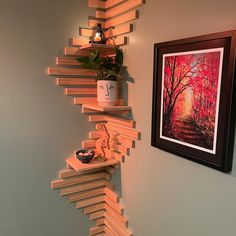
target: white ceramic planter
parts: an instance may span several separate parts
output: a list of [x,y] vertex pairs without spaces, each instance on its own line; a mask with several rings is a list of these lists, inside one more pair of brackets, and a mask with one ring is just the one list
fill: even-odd
[[97,100],[100,106],[111,106],[115,105],[116,101],[117,101],[118,91],[117,81],[103,80],[98,80],[97,83]]

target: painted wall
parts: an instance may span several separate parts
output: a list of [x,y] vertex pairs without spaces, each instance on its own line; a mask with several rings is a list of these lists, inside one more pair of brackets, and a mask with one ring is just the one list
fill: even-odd
[[[68,235],[87,236],[88,220],[55,191],[50,191],[50,181],[64,165],[64,159],[72,154],[86,136],[90,126],[78,108],[72,105],[72,99],[63,96],[63,89],[55,86],[54,80],[46,75],[45,68],[54,64],[54,58],[67,42],[68,37],[77,35],[79,25],[85,25],[88,14],[87,1],[80,0],[60,1],[0,0],[0,27],[1,31],[0,42],[0,155],[0,235],[8,236],[23,235],[27,236]],[[150,146],[153,57],[153,44],[157,42],[222,31],[236,28],[236,0],[201,0],[197,1],[181,0],[147,0],[145,6],[141,8],[140,18],[135,27],[135,32],[130,35],[130,45],[125,48],[126,60],[131,75],[135,80],[135,84],[129,84],[128,98],[138,127],[142,132],[142,141],[138,142],[136,148],[121,169],[122,194],[130,224],[136,236],[186,236],[233,236],[236,232],[236,168],[228,175],[159,150]]]
[[81,144],[81,140],[87,136],[87,131],[90,130],[86,117],[80,114],[80,108],[73,105],[71,98],[63,96],[63,89],[55,86],[55,79],[46,75],[46,67],[55,64],[55,58],[68,43],[68,38],[78,35],[78,27],[87,24],[88,11],[87,6],[87,1],[77,0],[66,1],[62,0],[20,0],[0,0],[0,109],[0,236],[32,236],[50,236],[80,235],[84,236],[88,234],[88,219],[64,198],[60,197],[58,192],[50,190],[50,181],[57,177],[58,171],[65,166],[65,158],[69,157]]
[[123,199],[125,203],[127,215],[129,216],[131,228],[133,228],[135,235],[164,236],[232,236],[236,234],[236,164],[232,174],[225,174],[157,149],[150,146],[151,128],[151,118],[153,63],[153,43],[166,41],[233,29],[236,29],[236,0],[223,1],[217,0],[201,0],[197,1],[181,0],[177,1],[171,0],[147,0],[145,6],[141,8],[140,18],[135,27],[135,32],[130,35],[130,44],[126,49],[126,61],[131,75],[135,80],[135,84],[129,84],[129,102],[133,109],[138,128],[142,131],[142,141],[138,143],[136,149],[132,151],[131,158],[123,165],[122,176]]

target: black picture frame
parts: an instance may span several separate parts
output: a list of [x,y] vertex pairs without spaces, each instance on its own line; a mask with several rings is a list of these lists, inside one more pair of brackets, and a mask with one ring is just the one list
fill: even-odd
[[[236,31],[229,31],[200,36],[154,44],[154,66],[153,89],[152,114],[152,124],[151,145],[155,147],[177,155],[224,172],[228,172],[232,170],[233,149],[234,143],[236,110],[235,105],[236,97],[234,92],[236,88],[235,83],[235,77],[234,73],[235,67]],[[202,144],[199,137],[207,137],[202,133],[198,133],[199,129],[194,130],[192,125],[197,123],[190,123],[190,118],[186,121],[187,117],[191,115],[186,116],[182,120],[175,118],[175,122],[179,122],[179,130],[190,128],[191,135],[187,136],[183,132],[184,142],[175,137],[179,133],[172,131],[176,128],[174,124],[168,125],[170,111],[168,110],[171,97],[170,95],[171,91],[167,83],[169,78],[175,78],[170,73],[175,75],[176,67],[171,66],[176,61],[178,56],[182,56],[186,54],[191,56],[195,55],[199,56],[201,51],[204,55],[212,51],[216,51],[219,55],[218,72],[218,93],[213,93],[218,100],[216,105],[214,122],[215,122],[213,138],[206,141]],[[186,138],[193,138],[188,142],[198,142],[196,146],[185,142]],[[197,145],[210,145],[204,148]],[[208,121],[206,128],[210,125],[210,121]],[[168,72],[169,67],[173,69]],[[178,64],[182,63],[180,59]],[[171,75],[168,78],[167,73]],[[210,144],[209,141],[215,141]],[[200,122],[204,122],[199,118]]]

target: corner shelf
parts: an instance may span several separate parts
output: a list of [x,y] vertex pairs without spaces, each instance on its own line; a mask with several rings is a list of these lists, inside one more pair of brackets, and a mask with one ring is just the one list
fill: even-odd
[[[120,202],[120,198],[115,192],[111,180],[116,168],[120,163],[125,161],[125,157],[130,154],[130,149],[135,147],[135,141],[141,139],[141,132],[136,129],[136,123],[131,117],[131,106],[124,106],[124,101],[120,98],[115,106],[99,106],[96,100],[96,89],[95,72],[87,69],[80,68],[80,64],[76,59],[78,56],[83,57],[88,57],[92,50],[100,49],[100,57],[115,57],[115,47],[128,44],[128,37],[124,35],[133,31],[133,26],[132,22],[138,18],[138,10],[134,9],[144,4],[145,0],[108,0],[104,1],[98,0],[88,0],[88,6],[96,8],[96,18],[89,18],[88,24],[89,28],[80,27],[79,33],[81,37],[69,39],[69,47],[64,48],[63,55],[56,58],[56,67],[48,67],[48,75],[57,76],[56,83],[59,86],[64,86],[65,94],[73,97],[74,105],[80,105],[82,108],[82,113],[89,115],[88,121],[96,123],[96,129],[89,132],[89,139],[82,141],[82,148],[95,149],[100,147],[97,142],[102,136],[100,127],[105,128],[108,138],[109,148],[107,145],[106,161],[102,162],[94,160],[87,164],[82,164],[74,155],[66,160],[67,168],[59,171],[58,179],[51,182],[51,189],[59,189],[61,196],[67,197],[70,203],[75,203],[75,207],[82,209],[83,213],[89,216],[89,219],[95,222],[96,226],[89,228],[89,236],[132,236],[133,234],[128,225],[128,220],[124,213],[124,208]],[[89,43],[89,39],[93,34],[93,28],[100,22],[106,30],[104,33],[107,40],[107,44],[99,44]]]
[[124,111],[131,111],[131,107],[127,106],[98,106],[100,105],[89,103],[91,104],[84,104],[83,103],[82,108],[85,108],[97,111],[105,112],[109,112]]

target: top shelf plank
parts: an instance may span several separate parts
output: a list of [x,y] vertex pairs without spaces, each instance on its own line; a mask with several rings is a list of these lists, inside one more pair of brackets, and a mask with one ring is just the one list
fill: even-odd
[[81,172],[93,169],[101,168],[102,167],[115,165],[120,164],[120,161],[119,161],[115,159],[108,159],[108,160],[104,162],[100,162],[95,160],[92,160],[90,163],[86,164],[85,164],[81,162],[74,156],[66,160],[67,164],[72,167],[72,168],[78,172]]

